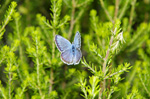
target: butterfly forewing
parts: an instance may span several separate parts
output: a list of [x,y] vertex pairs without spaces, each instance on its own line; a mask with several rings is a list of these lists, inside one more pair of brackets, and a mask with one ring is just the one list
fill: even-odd
[[59,35],[56,35],[55,38],[55,42],[57,46],[57,48],[58,48],[60,52],[62,52],[66,50],[71,48],[72,45],[71,44],[68,40]]
[[72,49],[68,49],[66,50],[63,52],[62,52],[61,56],[61,60],[65,63],[69,65],[72,65],[73,63],[73,56]]
[[74,39],[74,42],[73,42],[76,48],[80,49],[81,47],[81,36],[79,32],[77,32]]

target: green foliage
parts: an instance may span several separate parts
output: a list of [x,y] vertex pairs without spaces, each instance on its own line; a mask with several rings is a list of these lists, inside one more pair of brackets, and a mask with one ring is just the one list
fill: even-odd
[[17,3],[15,2],[11,2],[11,4],[6,12],[5,16],[3,17],[5,17],[4,20],[0,26],[0,39],[1,39],[5,31],[5,28],[6,26],[12,18],[12,16],[14,12],[17,5]]
[[87,86],[87,82],[83,77],[82,73],[79,72],[79,76],[80,74],[79,79],[79,84],[78,82],[77,86],[80,86],[82,91],[84,94],[85,95],[81,95],[86,99],[94,99],[99,92],[100,90],[99,82],[100,82],[99,78],[96,76],[92,76],[90,77],[89,75],[89,80],[90,86]]
[[[53,0],[43,0],[39,1],[35,0],[25,0],[21,1],[17,0],[2,0],[0,3],[0,73],[0,99],[112,99],[150,99],[150,30],[150,17],[149,10],[150,12],[149,0],[140,1],[136,0],[117,0],[113,1],[107,0]],[[60,58],[60,54],[55,44],[55,35],[58,34],[66,38],[72,42],[73,36],[78,30],[81,34],[82,44],[81,48],[82,50],[82,58],[80,64],[76,65],[68,66],[63,63]]]

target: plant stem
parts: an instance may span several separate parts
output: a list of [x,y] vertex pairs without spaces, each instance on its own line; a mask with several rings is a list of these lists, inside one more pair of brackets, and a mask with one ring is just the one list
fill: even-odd
[[[113,30],[115,30],[115,26],[114,28],[115,25],[115,22],[117,18],[119,6],[119,0],[115,0],[115,8],[114,17],[113,26]],[[110,89],[111,84],[111,80],[109,79],[108,81],[107,88]],[[110,47],[112,45],[113,41],[113,37],[112,35],[110,42]],[[110,73],[112,68],[112,67],[110,67],[109,70]],[[106,84],[106,79],[104,79],[104,80]],[[104,88],[105,90],[105,86],[106,86],[105,84]],[[108,96],[110,95],[109,93]],[[105,73],[105,71],[103,72]],[[109,52],[108,53],[109,55]],[[106,67],[105,66],[105,68],[106,68]],[[105,75],[106,74],[104,74],[104,75]],[[105,98],[105,97],[104,96],[104,98]]]
[[22,84],[23,80],[23,79],[19,69],[19,67],[17,63],[14,64],[17,66],[17,72],[21,81]]
[[[21,66],[24,62],[23,57],[23,51],[21,41],[21,39],[19,27],[19,19],[21,18],[17,17],[19,18],[15,18],[16,30],[18,38],[20,42],[19,46],[20,44],[19,49],[19,54],[21,61]],[[18,67],[17,70],[18,74],[20,78],[21,82],[23,82],[22,76],[19,69],[19,65],[17,65],[17,62],[16,65]]]
[[75,21],[74,22],[75,11],[76,3],[75,5],[75,0],[72,0],[72,11],[70,24],[71,25],[69,31],[68,36],[69,34],[68,38],[70,41],[70,37],[71,38],[74,25]]
[[[52,48],[52,59],[56,58],[55,57],[55,38],[56,32],[55,25],[54,23],[53,30],[53,35]],[[49,96],[52,91],[53,83],[53,68],[50,68],[50,72],[51,70],[50,75],[50,79],[49,84],[50,82],[49,91]],[[54,12],[53,19],[54,17],[53,21],[57,19],[55,19],[56,16]],[[55,3],[54,6],[55,8]]]
[[4,61],[6,57],[4,52],[3,58],[0,60],[0,64]]
[[[62,83],[62,89],[65,89],[66,85],[66,73],[65,71],[64,73],[64,81]],[[64,69],[64,71],[68,70],[67,69],[67,65],[65,65],[63,69]]]
[[49,91],[49,96],[52,91],[53,81],[53,69],[51,67],[50,77],[50,81],[49,84],[50,82]]
[[2,95],[3,99],[8,99],[6,94],[5,93],[5,92],[2,87],[0,87],[1,97]]
[[[11,77],[12,74],[9,70],[9,99],[11,99],[11,82],[12,78]],[[9,69],[11,70],[11,63]]]
[[4,23],[1,28],[0,30],[0,34],[4,29],[6,25],[7,25],[10,20],[11,16],[14,11],[14,9],[13,7],[7,16],[7,18],[5,18]]
[[74,19],[74,24],[79,20],[84,12],[84,9],[80,10],[80,11],[78,15],[79,16]]
[[52,49],[52,60],[55,56],[55,39],[56,31],[57,30],[53,29],[53,36]]
[[36,50],[36,59],[37,71],[36,69],[37,73],[37,81],[38,87],[37,85],[39,92],[40,96],[42,96],[42,93],[40,87],[41,87],[40,80],[40,75],[39,71],[40,67],[39,58],[38,52],[39,48],[38,47],[38,43],[39,43],[37,39],[37,35],[35,36]]
[[109,13],[107,9],[105,7],[103,0],[100,0],[101,5],[104,10],[104,11],[106,14],[108,18],[111,22],[113,22],[112,18]]
[[[103,0],[100,0],[100,2],[106,14],[109,19],[113,24],[113,30],[115,30],[115,26],[114,28],[115,25],[115,21],[117,18],[119,6],[119,0],[116,0],[115,3],[115,9],[114,20],[112,20],[112,18],[109,14],[104,5],[104,4]],[[114,36],[112,34],[109,44],[109,48],[107,50],[105,58],[104,57],[103,69],[104,77],[105,75],[106,68],[107,64],[107,61],[109,56],[110,50],[111,44],[112,46]],[[103,82],[104,83],[100,83],[101,91],[100,89],[99,95],[99,99],[101,99],[102,92],[105,90],[106,84],[106,79],[104,79]],[[102,98],[105,99],[105,96]]]
[[107,79],[117,74],[125,71],[126,70],[121,70],[119,71],[114,73],[110,75],[105,77],[104,79]]
[[3,5],[0,10],[0,15],[2,15],[6,8],[7,6],[8,8],[8,4],[9,4],[11,0],[5,0],[5,1]]
[[126,3],[124,5],[118,18],[121,19],[122,19],[123,16],[127,8],[127,6],[129,2],[129,0],[126,0]]
[[139,77],[144,88],[148,95],[150,96],[150,93],[144,83],[141,77],[140,73],[139,72]]
[[[55,57],[55,42],[56,28],[56,20],[57,22],[56,18],[57,14],[56,16],[56,1],[54,0],[53,3],[53,27],[52,25],[53,29],[53,35],[52,48],[52,59],[56,58]],[[53,68],[50,68],[50,79],[49,84],[50,82],[49,89],[49,96],[51,92],[52,92],[53,82]]]
[[115,3],[115,10],[114,21],[117,19],[118,12],[119,6],[119,0],[116,0]]
[[41,84],[40,86],[40,80],[38,79],[40,79],[39,75],[40,77],[39,70],[39,65],[40,67],[39,62],[38,56],[36,59],[37,67],[37,82],[40,95],[41,97],[42,95],[42,93],[40,88]]
[[128,32],[132,31],[131,30],[132,23],[134,15],[135,6],[136,2],[136,0],[133,0],[131,3],[132,6],[130,14],[129,23],[128,28]]
[[[50,68],[50,79],[49,84],[50,82],[49,91],[49,96],[51,92],[52,92],[53,82],[53,68]],[[56,30],[54,28],[53,30],[53,39],[52,52],[52,58],[53,60],[55,56],[54,52],[55,54],[55,42],[54,44],[55,40],[55,34]]]
[[97,73],[96,72],[93,68],[83,61],[82,60],[82,64],[86,67],[90,69],[93,73]]
[[[105,58],[104,57],[103,69],[104,77],[105,75],[105,70],[107,65],[107,61],[109,56],[110,51],[109,53],[110,48],[108,48],[107,51]],[[102,92],[104,91],[106,84],[106,80],[104,79],[103,83],[100,83],[100,87],[102,88],[100,92],[99,93],[99,99],[101,99]],[[113,42],[113,36],[111,36],[111,40],[110,41],[109,46],[111,46]],[[105,98],[104,96],[103,98]]]

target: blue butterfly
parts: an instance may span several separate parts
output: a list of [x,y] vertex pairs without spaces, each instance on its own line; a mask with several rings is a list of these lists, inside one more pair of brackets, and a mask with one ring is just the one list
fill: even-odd
[[61,53],[61,59],[65,64],[70,65],[74,64],[75,65],[79,64],[80,60],[82,56],[81,49],[81,36],[79,32],[76,32],[76,34],[74,40],[72,44],[66,39],[59,35],[56,35],[55,38],[55,42],[58,49]]

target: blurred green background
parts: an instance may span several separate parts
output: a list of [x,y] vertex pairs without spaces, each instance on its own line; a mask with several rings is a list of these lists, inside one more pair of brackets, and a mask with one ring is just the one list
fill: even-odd
[[[150,30],[150,0],[0,0],[0,74],[0,98],[5,99],[77,99],[117,99],[125,98],[130,99],[150,99]],[[81,41],[82,58],[80,64],[68,66],[61,61],[59,52],[55,44],[55,35],[58,34],[72,42],[77,31],[80,31],[82,43]]]

